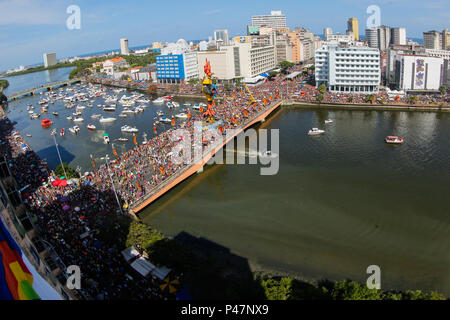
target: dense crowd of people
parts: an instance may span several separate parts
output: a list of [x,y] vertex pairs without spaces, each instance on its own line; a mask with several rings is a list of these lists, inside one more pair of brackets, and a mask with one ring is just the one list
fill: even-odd
[[[80,265],[83,275],[83,292],[86,296],[99,299],[115,299],[119,298],[142,299],[166,299],[174,297],[160,291],[157,280],[130,275],[130,268],[119,253],[124,249],[125,243],[116,240],[127,238],[119,214],[119,206],[113,191],[112,179],[119,196],[120,209],[126,212],[155,189],[189,165],[185,163],[173,163],[171,155],[176,143],[172,137],[173,131],[181,127],[194,137],[194,122],[207,120],[201,112],[193,111],[190,118],[156,134],[153,138],[120,155],[109,163],[101,166],[78,181],[63,187],[52,184],[57,178],[53,173],[26,144],[3,112],[1,116],[1,145],[11,171],[21,189],[24,202],[30,212],[37,217],[36,223],[41,237],[50,244],[65,265]],[[294,81],[288,80],[282,75],[256,86],[252,86],[249,91],[245,87],[232,85],[218,85],[217,90],[214,121],[219,123],[225,133],[227,129],[238,128],[271,105],[283,99],[293,99],[307,102],[317,101],[318,89],[306,83],[308,75],[304,74]],[[366,103],[366,95],[324,93],[322,103]],[[178,94],[201,95],[201,84],[182,84],[177,86]],[[435,95],[421,98],[421,102],[446,101],[447,97]],[[205,149],[215,141],[211,140],[202,141],[202,145]],[[381,98],[390,99],[383,94],[375,95],[375,103]],[[407,103],[406,97],[392,101],[396,103]],[[164,85],[166,90],[174,90],[175,85]],[[289,72],[300,70],[297,66],[289,70]],[[145,83],[140,83],[140,88],[145,90]],[[121,82],[117,81],[114,85],[121,86]],[[195,148],[195,142],[190,147]]]

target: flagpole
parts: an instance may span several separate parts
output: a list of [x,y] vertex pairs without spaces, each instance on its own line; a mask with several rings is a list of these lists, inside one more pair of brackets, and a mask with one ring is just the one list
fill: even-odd
[[61,165],[65,176],[65,179],[68,179],[64,166],[62,160],[59,150],[58,145],[56,139],[56,129],[54,129],[51,133],[51,134],[53,137],[55,145],[58,155],[60,162]]
[[117,193],[111,173],[109,166],[108,159],[109,161],[109,157],[107,154],[105,157],[106,161],[106,165],[108,170],[109,175],[115,195],[120,211],[122,215],[124,214],[122,210],[122,209]]

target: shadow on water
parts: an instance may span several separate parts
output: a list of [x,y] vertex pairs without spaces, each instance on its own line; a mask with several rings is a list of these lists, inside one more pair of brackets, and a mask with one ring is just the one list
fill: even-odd
[[[60,164],[60,161],[56,149],[55,144],[44,149],[38,151],[37,153],[39,157],[47,162],[49,168],[54,169]],[[58,145],[58,147],[61,157],[62,161],[70,165],[71,162],[75,159],[75,155],[67,150],[67,149],[60,145]]]

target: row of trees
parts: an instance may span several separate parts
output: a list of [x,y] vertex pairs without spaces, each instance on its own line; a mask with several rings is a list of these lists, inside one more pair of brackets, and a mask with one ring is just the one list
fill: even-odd
[[8,88],[9,84],[9,82],[8,81],[4,79],[0,79],[0,92],[3,88],[4,89]]

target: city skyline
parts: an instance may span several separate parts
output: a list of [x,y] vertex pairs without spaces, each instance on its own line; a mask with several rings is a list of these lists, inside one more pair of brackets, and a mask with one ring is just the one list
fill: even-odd
[[[175,0],[175,10],[169,12],[163,3],[150,3],[133,0],[126,3],[114,1],[112,6],[89,2],[85,0],[72,1],[38,0],[5,0],[0,3],[0,70],[41,62],[43,53],[56,51],[58,59],[66,57],[120,48],[119,38],[129,38],[129,48],[149,44],[155,41],[170,42],[180,38],[189,39],[206,39],[219,29],[228,29],[231,36],[244,35],[253,15],[270,14],[272,10],[282,11],[287,17],[287,27],[306,27],[316,34],[322,34],[323,28],[330,27],[336,32],[345,33],[348,18],[355,17],[359,20],[360,35],[364,34],[368,15],[365,10],[369,5],[376,4],[381,8],[381,24],[396,27],[406,27],[408,38],[421,38],[424,31],[445,29],[450,13],[445,1],[438,0],[426,2],[400,0],[358,1],[353,0],[329,1],[318,3],[292,3],[292,1],[280,1],[275,4],[266,0],[255,2],[244,3],[233,0],[225,6],[205,7],[205,2],[186,3]],[[81,30],[69,30],[66,26],[66,21],[70,14],[65,12],[69,5],[78,5],[81,10]],[[401,9],[403,14],[398,14]]]

